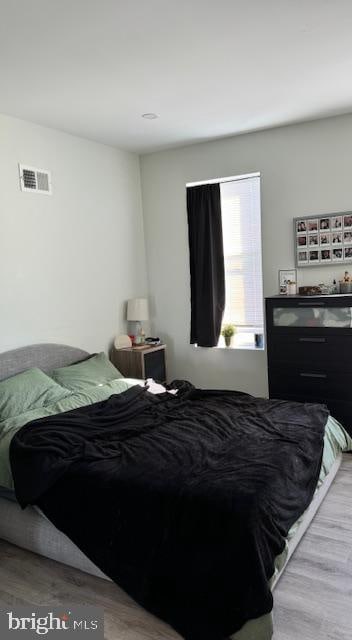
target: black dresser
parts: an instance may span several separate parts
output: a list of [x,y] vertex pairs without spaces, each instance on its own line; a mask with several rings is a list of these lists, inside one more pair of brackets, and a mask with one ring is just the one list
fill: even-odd
[[332,415],[341,422],[348,432],[352,435],[352,295],[306,297],[300,296],[275,296],[266,299],[266,319],[269,385],[269,397],[307,402],[315,402],[327,404]]

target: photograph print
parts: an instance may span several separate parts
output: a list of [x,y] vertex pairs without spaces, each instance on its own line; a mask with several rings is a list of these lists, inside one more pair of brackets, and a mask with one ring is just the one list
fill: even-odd
[[338,233],[332,233],[332,243],[333,245],[338,244],[336,245],[342,244],[342,233],[340,232],[336,232]]
[[317,250],[310,250],[309,253],[309,262],[318,262],[319,260],[319,251]]
[[298,220],[296,223],[296,231],[298,234],[301,233],[306,233],[307,231],[307,221],[305,220]]
[[320,233],[320,245],[329,245],[330,243],[330,237],[331,237],[330,233]]
[[349,215],[344,215],[343,220],[344,225],[344,229],[352,229],[352,214],[347,214]]
[[331,259],[331,250],[329,249],[325,249],[321,250],[321,261],[323,262],[330,261]]
[[335,261],[342,261],[343,259],[343,249],[341,248],[333,248],[332,251],[332,260]]
[[331,220],[331,226],[332,230],[337,229],[342,229],[342,216],[333,216]]
[[328,217],[323,217],[325,218],[320,218],[319,223],[319,227],[321,231],[331,230],[330,229],[330,218]]
[[319,231],[318,230],[318,219],[309,219],[308,222],[308,232],[310,233]]
[[312,233],[314,234],[309,234],[308,238],[308,242],[309,246],[318,246],[319,244],[319,238],[317,233]]
[[307,245],[307,235],[305,234],[303,235],[298,235],[297,238],[297,246],[300,247],[306,247]]
[[308,252],[306,251],[298,251],[297,256],[297,264],[300,265],[308,264]]

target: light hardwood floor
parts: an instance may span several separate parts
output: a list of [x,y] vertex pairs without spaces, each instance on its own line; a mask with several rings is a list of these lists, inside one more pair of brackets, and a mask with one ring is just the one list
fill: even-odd
[[[336,478],[314,520],[288,565],[274,593],[274,640],[352,640],[352,455],[346,454]],[[56,606],[64,603],[97,604],[105,609],[105,636],[107,640],[179,640],[180,636],[166,625],[140,608],[114,584],[54,562],[0,541],[0,607],[18,604],[42,604]]]
[[274,640],[352,640],[352,454],[344,454],[342,464],[332,485],[316,516],[287,566],[274,592]]

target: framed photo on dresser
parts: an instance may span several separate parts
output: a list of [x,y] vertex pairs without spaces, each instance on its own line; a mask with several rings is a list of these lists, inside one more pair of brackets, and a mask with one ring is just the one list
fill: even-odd
[[293,222],[294,228],[294,241],[295,261],[297,267],[319,266],[330,265],[333,263],[352,263],[352,212],[342,212],[338,213],[306,216],[294,218]]
[[289,270],[279,270],[279,295],[287,295],[289,287],[289,284],[297,284],[297,273],[296,269],[291,269]]

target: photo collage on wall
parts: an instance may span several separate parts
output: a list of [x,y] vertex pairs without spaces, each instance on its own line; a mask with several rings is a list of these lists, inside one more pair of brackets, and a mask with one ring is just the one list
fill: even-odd
[[294,223],[294,235],[296,258],[296,263],[298,267],[320,265],[320,266],[333,263],[339,263],[352,262],[352,213],[342,213],[316,217],[295,218]]

